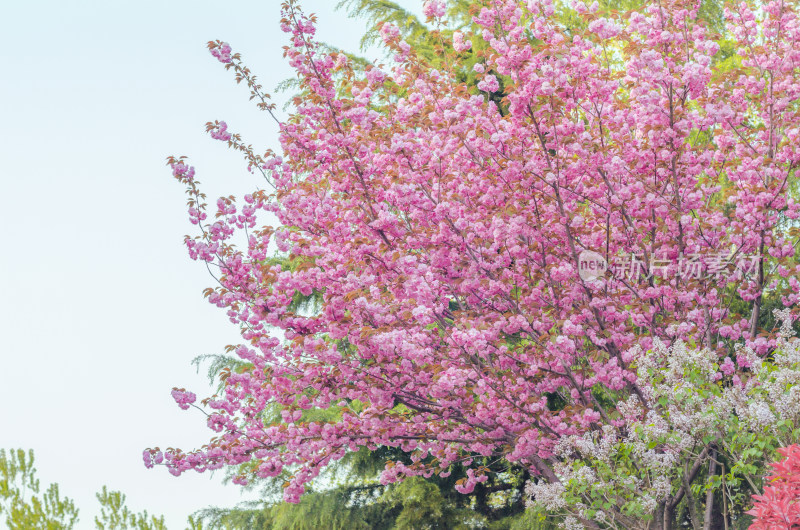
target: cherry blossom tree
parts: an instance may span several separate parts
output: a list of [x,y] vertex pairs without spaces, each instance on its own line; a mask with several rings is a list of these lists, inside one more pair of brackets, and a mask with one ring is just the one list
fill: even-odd
[[[790,190],[798,161],[799,25],[794,1],[744,2],[726,11],[727,35],[712,33],[698,18],[699,1],[668,0],[625,13],[601,11],[578,0],[565,7],[548,0],[483,0],[476,3],[473,20],[480,31],[445,32],[445,3],[433,0],[424,3],[439,59],[435,67],[411,47],[391,23],[379,29],[394,65],[372,65],[360,76],[345,55],[328,52],[314,40],[316,21],[291,0],[283,3],[281,27],[290,40],[284,52],[303,89],[288,120],[279,121],[269,96],[227,42],[209,42],[210,52],[250,88],[251,97],[280,127],[280,152],[258,153],[220,120],[207,125],[212,137],[241,152],[266,185],[243,198],[221,197],[211,219],[193,167],[181,156],[168,159],[173,175],[187,187],[190,217],[200,234],[185,240],[191,257],[208,265],[217,283],[204,294],[242,329],[243,344],[230,348],[247,364],[223,372],[224,390],[197,405],[195,394],[180,388],[172,391],[180,407],[201,409],[217,436],[197,451],[147,449],[145,465],[165,464],[173,474],[237,466],[239,484],[260,477],[286,476],[284,499],[294,502],[327,465],[360,448],[399,447],[409,458],[388,462],[381,478],[386,484],[414,476],[447,475],[458,464],[468,470],[456,488],[467,494],[491,472],[484,462],[507,462],[530,471],[535,484],[562,484],[563,440],[606,431],[626,436],[629,427],[661,407],[638,368],[649,350],[686,346],[714,353],[721,374],[747,372],[753,360],[733,350],[737,341],[760,357],[772,353],[780,340],[769,324],[768,302],[794,307],[800,295],[795,247],[800,207]],[[659,491],[646,524],[669,528],[668,513],[695,481],[711,478],[721,441],[713,436],[695,441],[692,461]],[[296,310],[296,299],[314,294],[320,303],[314,312]],[[479,93],[462,80],[468,67],[477,76]],[[564,8],[582,23],[568,27],[561,23]],[[576,524],[599,527],[590,517],[578,515]],[[607,509],[623,522],[626,515],[613,505]],[[265,225],[266,215],[278,216],[279,226]],[[470,51],[480,43],[479,62]],[[279,421],[268,420],[277,406]]]

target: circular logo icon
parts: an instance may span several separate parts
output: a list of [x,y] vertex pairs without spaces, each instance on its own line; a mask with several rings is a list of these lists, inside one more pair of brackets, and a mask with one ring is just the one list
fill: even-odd
[[585,250],[580,253],[578,260],[578,269],[579,275],[583,280],[587,281],[596,279],[604,275],[608,268],[607,260],[600,254],[593,251]]

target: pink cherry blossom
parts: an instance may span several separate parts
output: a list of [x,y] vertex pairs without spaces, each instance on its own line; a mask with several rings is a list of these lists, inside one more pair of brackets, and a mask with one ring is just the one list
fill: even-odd
[[[758,359],[725,350],[725,340],[741,340],[758,356],[774,350],[772,331],[759,329],[765,291],[795,302],[800,289],[789,226],[800,213],[788,190],[800,160],[800,116],[790,102],[800,97],[796,68],[800,27],[794,7],[777,2],[731,8],[726,16],[742,65],[738,76],[715,75],[719,47],[705,28],[673,1],[599,20],[596,2],[581,14],[586,24],[566,30],[555,17],[552,3],[503,0],[485,5],[473,18],[481,31],[454,36],[451,54],[436,69],[422,60],[389,23],[380,28],[381,37],[398,60],[389,71],[370,66],[341,90],[339,75],[346,65],[314,40],[314,24],[291,0],[282,6],[282,28],[287,34],[286,59],[296,72],[302,92],[289,119],[279,121],[280,151],[256,152],[222,122],[209,123],[208,132],[244,156],[247,167],[262,179],[244,201],[222,197],[211,219],[193,169],[182,157],[168,159],[173,176],[186,187],[190,220],[199,231],[185,240],[190,257],[211,270],[217,283],[204,295],[241,329],[242,344],[230,350],[247,363],[244,370],[223,372],[224,390],[204,404],[214,439],[198,451],[146,451],[147,465],[160,458],[173,474],[247,464],[237,482],[292,472],[283,495],[293,503],[328,464],[359,448],[396,447],[410,454],[412,464],[392,463],[381,478],[387,483],[415,475],[446,474],[463,459],[468,478],[459,488],[466,493],[486,478],[471,457],[494,457],[524,468],[540,479],[557,485],[555,446],[563,439],[606,427],[619,429],[628,399],[646,400],[648,389],[637,380],[636,363],[655,344],[697,343],[719,355],[719,377],[737,374]],[[248,87],[259,108],[273,114],[269,97],[226,42],[213,41],[209,50]],[[462,82],[468,42],[487,44],[478,72],[480,93]],[[610,265],[604,276],[585,281],[578,273],[582,251],[598,252]],[[315,311],[296,311],[294,299],[314,293],[320,301]],[[304,410],[334,410],[337,420],[311,421]],[[195,394],[177,389],[172,394],[182,409],[195,402]],[[444,17],[444,2],[426,2],[426,16]],[[279,405],[282,418],[264,425],[262,412]],[[714,273],[720,259],[729,259],[730,276]],[[567,404],[556,408],[547,399],[554,394]],[[620,401],[596,400],[599,391]],[[609,54],[608,37],[619,45]],[[276,248],[287,260],[272,259]]]

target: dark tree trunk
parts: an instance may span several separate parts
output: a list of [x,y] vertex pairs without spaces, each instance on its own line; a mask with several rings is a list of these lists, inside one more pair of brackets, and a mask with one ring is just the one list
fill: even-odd
[[654,519],[650,523],[647,530],[663,530],[664,524],[664,519],[666,504],[666,502],[661,502],[658,506],[654,514]]
[[[705,509],[703,523],[703,530],[712,530],[712,522],[714,511],[714,507],[715,493],[713,489],[709,489],[706,494]],[[710,453],[710,458],[708,472],[709,482],[712,477],[716,475],[716,468],[717,464],[716,460],[717,452],[714,448]]]

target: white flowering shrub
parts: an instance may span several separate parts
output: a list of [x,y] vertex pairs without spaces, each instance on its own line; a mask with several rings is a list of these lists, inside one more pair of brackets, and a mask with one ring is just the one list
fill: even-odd
[[761,494],[763,477],[778,448],[797,442],[800,437],[800,343],[793,335],[789,311],[775,311],[776,317],[784,323],[767,356],[761,357],[751,349],[737,344],[733,357],[721,358],[718,352],[677,341],[670,347],[658,341],[649,352],[632,352],[638,363],[637,374],[643,397],[632,396],[618,405],[610,423],[582,435],[564,438],[554,450],[558,482],[530,481],[526,488],[530,506],[547,514],[560,516],[564,528],[584,528],[578,521],[594,521],[601,528],[671,528],[678,510],[687,510],[694,526],[701,525],[701,505],[717,495],[725,496],[721,506],[714,506],[724,516],[747,509],[751,494]]

